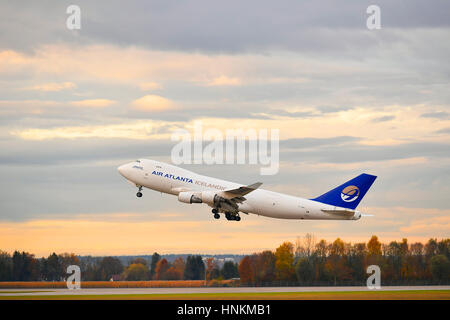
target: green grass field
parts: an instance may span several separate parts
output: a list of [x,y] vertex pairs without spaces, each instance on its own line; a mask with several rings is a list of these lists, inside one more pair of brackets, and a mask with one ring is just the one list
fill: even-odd
[[338,292],[288,292],[254,293],[206,293],[184,294],[133,294],[101,295],[55,295],[49,296],[43,295],[21,296],[0,296],[0,300],[450,300],[450,290],[412,290],[410,291],[378,291],[360,292],[356,291]]

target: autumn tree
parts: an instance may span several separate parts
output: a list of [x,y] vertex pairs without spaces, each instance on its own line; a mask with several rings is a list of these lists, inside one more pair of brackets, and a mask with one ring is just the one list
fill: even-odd
[[315,262],[315,268],[316,280],[323,281],[327,280],[326,279],[326,273],[325,266],[328,254],[328,249],[329,247],[327,242],[323,239],[322,239],[316,244],[314,252]]
[[276,258],[275,254],[271,251],[266,250],[258,254],[254,255],[254,267],[255,281],[258,283],[268,283],[273,282],[276,278]]
[[148,261],[145,259],[141,257],[137,257],[133,259],[129,264],[142,264],[146,266],[148,266]]
[[109,256],[110,257],[105,257],[101,260],[98,272],[100,273],[100,280],[106,281],[110,280],[113,275],[121,274],[123,272],[124,268],[121,262],[118,258]]
[[275,268],[276,276],[277,280],[284,281],[291,281],[295,279],[295,271],[293,263],[294,263],[293,244],[289,242],[285,242],[277,248],[275,252]]
[[338,237],[332,244],[330,248],[330,254],[325,265],[325,269],[333,280],[335,286],[338,280],[342,281],[350,279],[351,271],[348,267],[346,263],[345,254],[345,243]]
[[157,266],[156,264],[155,274],[154,276],[156,280],[167,280],[166,274],[170,267],[169,263],[168,262],[164,257],[162,260],[158,261]]
[[178,279],[182,279],[184,274],[185,266],[185,262],[183,258],[182,257],[178,257],[173,263],[174,273],[175,271],[178,275],[177,276]]
[[239,271],[240,280],[242,284],[253,284],[254,282],[253,272],[251,264],[250,257],[249,256],[245,256],[240,262],[238,269]]
[[367,244],[368,254],[370,256],[381,256],[382,254],[381,248],[381,244],[379,241],[377,236],[373,235]]
[[219,275],[219,269],[217,263],[217,261],[212,257],[206,259],[206,280],[209,280],[217,278]]
[[71,265],[75,265],[79,266],[80,264],[79,258],[74,254],[72,253],[64,253],[58,255],[60,262],[63,274],[66,276],[67,276],[66,271],[67,271],[67,267]]
[[125,280],[132,281],[141,281],[148,280],[149,276],[149,270],[147,266],[139,263],[140,264],[132,264],[127,267],[124,272],[124,276]]
[[296,241],[295,252],[295,256],[298,257],[309,257],[313,254],[316,244],[316,239],[314,235],[309,233],[308,233],[301,239],[299,236]]

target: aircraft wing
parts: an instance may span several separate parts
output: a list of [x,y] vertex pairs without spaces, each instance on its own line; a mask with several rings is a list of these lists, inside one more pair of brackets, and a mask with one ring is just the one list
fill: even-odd
[[238,188],[234,189],[225,190],[219,193],[220,196],[226,199],[233,200],[237,202],[242,202],[246,200],[244,197],[247,194],[255,190],[261,186],[262,185],[261,181],[247,186],[242,186]]

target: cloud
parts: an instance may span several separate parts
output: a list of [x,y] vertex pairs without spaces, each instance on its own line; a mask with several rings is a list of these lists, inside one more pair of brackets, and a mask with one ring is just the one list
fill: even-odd
[[394,117],[396,116],[391,115],[387,115],[385,116],[377,117],[372,119],[371,121],[375,123],[379,122],[383,122],[390,121],[396,118]]
[[409,225],[400,228],[400,231],[406,233],[412,233],[420,235],[427,235],[431,234],[435,237],[445,237],[449,234],[450,230],[450,216],[445,216],[441,217],[432,217],[425,219],[420,219],[412,221]]
[[[407,6],[401,6],[388,0],[380,0],[376,3],[382,8],[382,33],[371,33],[365,28],[366,8],[372,3],[368,1],[346,1],[346,5],[338,6],[331,0],[315,3],[289,0],[282,6],[270,0],[252,0],[245,3],[235,0],[224,2],[213,2],[205,0],[161,4],[156,1],[142,2],[136,0],[128,2],[127,9],[128,14],[124,15],[121,1],[110,1],[107,10],[99,4],[91,1],[79,0],[78,4],[82,9],[83,28],[78,37],[64,28],[66,3],[47,4],[39,5],[29,2],[23,8],[15,3],[4,3],[0,12],[0,30],[20,30],[20,36],[15,32],[3,32],[0,36],[0,45],[22,50],[32,50],[42,43],[70,42],[82,45],[93,42],[102,44],[115,43],[124,46],[136,45],[166,50],[198,51],[219,53],[232,52],[264,51],[269,48],[314,52],[320,54],[324,52],[355,53],[353,44],[357,43],[361,44],[359,52],[378,46],[380,37],[394,44],[397,39],[386,34],[389,29],[446,28],[449,24],[446,14],[450,10],[448,2],[444,0],[436,0],[431,7],[418,0],[410,0]],[[6,17],[15,16],[13,22]],[[409,30],[413,35],[415,30]],[[44,23],[42,17],[46,18]]]
[[155,90],[162,89],[163,87],[162,85],[156,82],[145,82],[140,84],[139,83],[139,87],[142,91]]
[[443,128],[439,130],[435,131],[436,133],[441,134],[450,134],[450,127],[446,127],[448,128]]
[[47,83],[33,86],[28,88],[30,90],[42,91],[46,92],[59,91],[67,89],[71,89],[76,88],[75,84],[71,82],[64,82],[62,83]]
[[161,96],[155,95],[147,95],[135,100],[131,104],[132,108],[140,111],[151,112],[159,112],[168,110],[174,108],[174,103],[168,99]]
[[106,99],[87,99],[85,100],[72,101],[71,100],[70,105],[78,107],[83,107],[102,108],[107,107],[112,105],[116,103],[117,102],[112,100]]
[[432,118],[445,120],[450,119],[450,113],[442,111],[443,112],[430,112],[422,114],[421,117],[426,118]]
[[56,127],[57,128],[45,129],[33,128],[21,130],[14,130],[10,132],[13,136],[17,136],[25,140],[31,140],[64,139],[104,138],[123,138],[139,140],[146,139],[154,139],[160,137],[168,137],[170,132],[161,132],[161,129],[169,125],[167,123],[148,120],[141,120],[136,122],[128,123],[99,125]]
[[211,80],[206,83],[206,86],[237,86],[242,84],[241,80],[239,78],[233,77],[229,77],[222,75]]

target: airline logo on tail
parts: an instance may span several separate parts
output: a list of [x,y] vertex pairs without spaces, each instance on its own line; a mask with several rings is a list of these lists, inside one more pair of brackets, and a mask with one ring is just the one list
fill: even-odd
[[344,188],[341,192],[341,199],[346,202],[351,202],[357,199],[360,193],[360,192],[359,188],[353,185],[352,185]]

